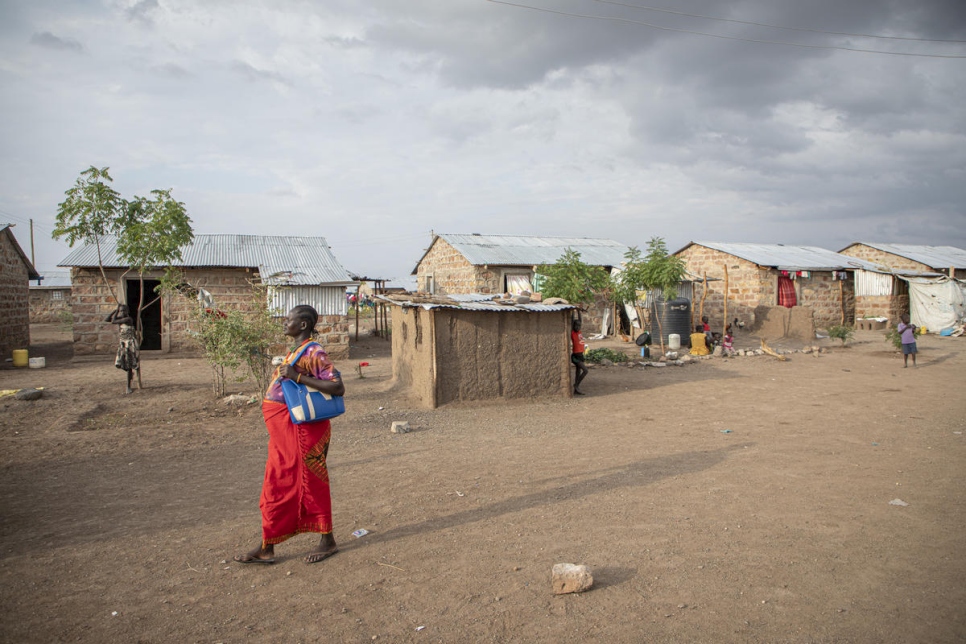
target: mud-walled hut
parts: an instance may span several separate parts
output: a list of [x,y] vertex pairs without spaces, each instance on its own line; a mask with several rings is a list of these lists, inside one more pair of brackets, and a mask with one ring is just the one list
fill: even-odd
[[417,294],[399,294],[380,297],[390,305],[392,320],[392,360],[395,385],[418,406],[431,409],[450,402],[547,397],[568,397],[572,395],[572,366],[570,360],[570,333],[574,306],[567,304],[518,303],[515,299],[500,304],[487,295],[470,294],[447,296],[428,296]]

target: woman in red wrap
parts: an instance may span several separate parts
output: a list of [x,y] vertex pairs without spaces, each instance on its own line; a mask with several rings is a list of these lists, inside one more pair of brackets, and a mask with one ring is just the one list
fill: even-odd
[[[295,344],[283,363],[277,369],[263,401],[262,409],[269,436],[268,454],[260,503],[263,536],[261,546],[247,553],[233,558],[240,563],[274,564],[274,545],[302,532],[322,533],[319,545],[305,557],[305,563],[315,563],[334,555],[338,549],[332,534],[331,498],[326,461],[331,429],[329,420],[299,425],[292,423],[284,399],[280,382],[282,378],[289,378],[334,396],[344,395],[344,386],[339,371],[333,366],[323,348],[311,339],[319,316],[313,307],[301,304],[290,311],[284,323],[284,334],[294,339]],[[290,364],[291,360],[304,345],[308,345],[296,364]]]

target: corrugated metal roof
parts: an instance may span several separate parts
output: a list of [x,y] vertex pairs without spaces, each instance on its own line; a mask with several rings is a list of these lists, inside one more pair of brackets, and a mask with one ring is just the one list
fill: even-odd
[[[576,309],[575,305],[567,304],[560,304],[548,305],[540,303],[518,304],[500,304],[493,301],[492,295],[480,294],[455,294],[442,297],[434,296],[435,302],[425,302],[406,300],[399,295],[391,297],[376,295],[376,299],[383,300],[393,305],[409,308],[419,307],[428,310],[440,308],[475,311],[508,312],[550,312]],[[447,298],[450,302],[446,302]]]
[[[915,261],[937,270],[946,270],[952,267],[956,269],[966,269],[966,250],[951,246],[939,246],[854,242],[860,244]],[[850,244],[847,248],[855,244]]]
[[675,253],[677,254],[694,244],[703,246],[742,258],[758,265],[783,270],[799,270],[822,271],[864,269],[873,270],[877,267],[873,264],[863,260],[843,255],[820,247],[774,244],[728,243],[693,241]]
[[438,234],[437,236],[451,245],[473,265],[485,265],[530,266],[555,263],[568,248],[580,253],[580,260],[588,265],[607,266],[619,266],[630,247],[610,239],[602,239],[571,237],[550,237],[460,234]]
[[[175,266],[196,268],[205,267],[257,268],[266,283],[281,285],[353,284],[354,282],[332,253],[325,239],[320,237],[200,234],[182,250],[183,258]],[[70,253],[58,266],[98,267],[97,249],[94,244],[87,244]],[[106,268],[123,268],[127,266],[118,256],[116,238],[107,236],[101,238],[101,255]]]
[[61,272],[48,272],[41,276],[40,284],[36,284],[36,280],[31,280],[29,289],[69,289],[72,285],[69,273]]

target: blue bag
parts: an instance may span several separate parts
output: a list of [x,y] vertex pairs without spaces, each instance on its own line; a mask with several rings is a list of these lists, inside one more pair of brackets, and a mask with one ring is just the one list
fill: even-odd
[[[290,413],[290,418],[294,424],[300,424],[317,422],[333,418],[344,413],[345,409],[343,397],[330,395],[288,378],[281,378],[280,382],[284,398]],[[289,364],[296,364],[309,345],[318,343],[308,342],[295,356]]]

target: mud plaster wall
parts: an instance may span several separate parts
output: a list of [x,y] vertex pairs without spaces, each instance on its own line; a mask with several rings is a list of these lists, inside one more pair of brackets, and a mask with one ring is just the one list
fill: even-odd
[[[70,288],[60,289],[46,288],[44,289],[30,289],[29,294],[30,323],[59,323],[63,312],[70,310]],[[55,293],[59,293],[59,298],[55,298]]]
[[792,338],[807,341],[815,338],[815,326],[813,314],[813,310],[807,307],[797,307],[789,308],[782,306],[769,307],[763,306],[756,311],[757,324],[749,330],[765,340],[775,340],[783,338]]
[[393,306],[391,310],[392,334],[392,362],[394,385],[406,394],[416,405],[426,408],[436,408],[434,384],[435,380],[432,320],[431,312],[420,308],[406,308]]
[[[115,307],[115,302],[97,269],[73,268],[72,274],[71,309],[73,315],[74,355],[114,354],[117,349],[117,327],[104,320]],[[257,279],[257,271],[235,268],[186,268],[184,272],[185,281],[194,287],[206,289],[212,296],[217,308],[246,310],[251,304],[253,294],[251,280]],[[190,333],[191,321],[198,305],[197,300],[179,295],[165,295],[161,302],[162,352],[194,352],[200,350]],[[324,345],[331,358],[339,360],[348,358],[348,322],[346,316],[322,316],[316,328],[320,335],[319,341]],[[113,269],[106,271],[107,277],[121,301],[126,301],[126,287],[123,282],[137,277],[130,274],[122,278],[123,270]],[[146,279],[158,279],[161,273],[144,275]],[[145,300],[154,299],[146,292]]]
[[28,349],[30,340],[29,329],[29,270],[10,238],[9,231],[4,231],[0,236],[0,355],[5,359],[11,357],[13,349]]
[[477,400],[547,396],[568,396],[571,389],[571,375],[569,339],[570,311],[539,313],[507,312],[484,312],[392,307],[392,360],[394,384],[419,407],[432,408],[449,402]]
[[437,371],[436,391],[437,405],[458,401],[569,395],[570,390],[569,311],[538,313],[508,312],[486,312],[440,309],[435,312],[436,359]]

